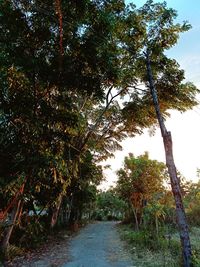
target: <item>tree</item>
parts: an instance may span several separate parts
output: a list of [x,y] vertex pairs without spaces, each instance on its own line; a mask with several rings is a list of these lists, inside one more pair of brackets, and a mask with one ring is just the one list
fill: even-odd
[[[153,1],[147,1],[147,3],[137,12],[142,18],[142,25],[145,32],[143,42],[143,47],[138,55],[138,65],[145,70],[140,73],[139,76],[140,81],[143,82],[152,98],[158,122],[160,127],[164,145],[166,157],[166,163],[170,177],[172,189],[176,205],[177,219],[178,222],[182,247],[184,266],[190,266],[191,262],[191,248],[188,227],[182,200],[180,185],[173,157],[172,141],[171,134],[165,127],[164,118],[165,106],[163,102],[163,96],[165,97],[164,102],[166,103],[170,100],[173,107],[173,102],[179,104],[181,103],[179,109],[184,110],[190,108],[197,103],[192,92],[198,92],[191,83],[183,84],[182,81],[184,76],[178,65],[175,61],[168,58],[164,53],[165,50],[171,48],[177,41],[180,33],[188,30],[191,26],[186,23],[181,24],[174,24],[174,20],[176,16],[176,12],[172,9],[166,8],[166,3],[158,4],[154,4]],[[187,92],[186,98],[182,96],[182,92]],[[177,102],[177,96],[181,101]],[[162,94],[164,89],[167,93]],[[181,102],[185,101],[185,105]],[[189,91],[192,94],[188,94]]]
[[[122,51],[117,44],[116,40],[120,35],[120,31],[114,30],[123,26],[123,19],[119,15],[125,13],[123,1],[112,3],[106,0],[103,5],[98,2],[84,1],[79,2],[69,1],[56,2],[55,7],[52,1],[4,1],[0,3],[1,11],[0,26],[2,30],[0,46],[1,50],[0,62],[2,66],[0,80],[1,89],[0,99],[1,121],[1,176],[5,183],[4,188],[14,180],[18,181],[22,174],[27,177],[24,193],[25,199],[31,202],[35,199],[38,204],[51,210],[51,227],[55,227],[63,197],[69,193],[71,184],[78,188],[80,175],[81,165],[88,151],[95,152],[95,144],[106,134],[105,130],[107,123],[102,127],[100,123],[106,111],[112,112],[110,105],[113,101],[111,90],[117,83],[121,74],[117,64],[117,55]],[[86,99],[90,109],[98,107],[96,117],[87,116],[86,111],[83,117],[80,113],[80,104],[82,99]],[[113,145],[107,140],[104,147],[107,154],[117,148],[117,138],[124,136],[119,132],[113,139]],[[104,150],[98,147],[98,156]],[[2,200],[7,204],[8,196]],[[116,94],[122,93],[121,87]],[[118,124],[113,122],[113,128]],[[106,105],[101,105],[104,100]]]
[[139,226],[142,222],[143,210],[145,206],[149,202],[151,202],[155,194],[159,194],[164,191],[163,181],[167,178],[165,165],[161,162],[154,160],[149,159],[148,153],[146,153],[138,157],[134,157],[131,153],[129,157],[125,157],[124,162],[124,167],[117,171],[118,178],[117,185],[117,190],[121,196],[132,208],[135,220],[136,228],[139,231]]
[[82,214],[83,216],[84,211],[88,211],[92,205],[96,200],[97,191],[97,187],[100,183],[102,179],[102,169],[100,165],[98,167],[95,163],[95,159],[94,161],[93,156],[90,151],[87,151],[82,158],[80,163],[79,170],[79,176],[74,178],[71,183],[69,189],[70,196],[71,200],[71,208],[69,220],[69,223],[72,224],[82,219]]
[[184,183],[182,183],[182,188],[184,205],[186,209],[186,213],[187,219],[190,224],[191,225],[198,226],[199,224],[199,217],[200,211],[199,207],[200,203],[200,183],[199,181],[195,183],[191,181],[184,181]]

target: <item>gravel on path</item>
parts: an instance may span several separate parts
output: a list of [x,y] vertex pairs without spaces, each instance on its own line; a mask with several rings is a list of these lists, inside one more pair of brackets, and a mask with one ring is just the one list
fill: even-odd
[[74,238],[73,238],[69,244],[69,257],[72,256],[69,262],[65,263],[62,267],[134,267],[132,262],[131,257],[124,247],[124,243],[120,239],[119,234],[116,228],[116,222],[96,222],[98,223],[91,224],[82,229],[78,235]]

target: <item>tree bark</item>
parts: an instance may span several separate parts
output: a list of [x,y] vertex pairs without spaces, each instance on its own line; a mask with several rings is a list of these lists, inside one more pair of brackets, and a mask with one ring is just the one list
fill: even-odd
[[155,219],[156,233],[158,237],[159,234],[159,229],[158,216],[157,215],[156,214]]
[[180,238],[182,247],[183,261],[183,267],[191,267],[191,246],[190,242],[189,231],[184,208],[182,198],[180,184],[179,179],[177,176],[177,172],[173,156],[173,148],[172,141],[171,132],[168,132],[165,126],[163,117],[161,113],[155,85],[151,67],[151,63],[149,54],[149,50],[145,55],[146,57],[146,65],[149,85],[154,105],[161,132],[163,140],[165,152],[166,159],[166,163],[168,171],[170,178],[171,186],[176,206],[176,211],[177,221],[179,228]]
[[131,207],[134,215],[135,221],[136,232],[137,231],[139,231],[139,224],[137,214],[137,209],[136,211],[134,207],[131,202]]
[[22,213],[23,203],[22,197],[24,192],[24,189],[27,178],[26,178],[22,186],[19,191],[19,193],[17,197],[17,200],[16,205],[14,205],[11,215],[11,219],[10,226],[9,224],[4,232],[3,238],[0,244],[0,248],[6,258],[8,256],[6,255],[8,251],[9,244],[10,238],[12,234],[14,227],[18,218],[20,218]]
[[67,198],[63,199],[62,206],[62,225],[66,225],[67,223],[67,203],[66,199]]
[[54,228],[57,222],[58,217],[62,201],[62,195],[60,195],[57,202],[55,207],[53,208],[51,220],[50,227],[52,229]]

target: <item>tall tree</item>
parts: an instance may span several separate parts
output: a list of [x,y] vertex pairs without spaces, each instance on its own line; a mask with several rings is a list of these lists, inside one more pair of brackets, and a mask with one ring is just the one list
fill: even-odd
[[[116,41],[119,37],[120,31],[115,32],[118,26],[122,27],[123,23],[122,15],[125,11],[123,1],[105,1],[101,3],[93,1],[56,1],[55,5],[50,1],[28,1],[24,0],[18,1],[9,0],[0,2],[1,15],[0,19],[1,35],[1,54],[0,58],[1,68],[0,82],[1,86],[0,102],[1,118],[1,162],[2,166],[0,175],[7,184],[23,175],[27,176],[26,199],[34,198],[44,205],[50,205],[52,209],[52,226],[55,225],[63,196],[66,192],[72,180],[76,183],[80,176],[81,162],[84,158],[89,146],[91,150],[95,151],[95,146],[91,145],[97,127],[101,128],[100,121],[113,100],[110,89],[118,82],[120,75],[117,60],[118,56],[121,51]],[[90,125],[90,117],[80,115],[82,109],[76,104],[76,99],[90,98],[90,108],[98,106],[99,112]],[[106,133],[103,128],[96,135],[94,143]],[[110,145],[108,151],[117,148],[116,136],[113,140],[113,146]],[[107,105],[102,108],[102,101],[108,101]],[[46,197],[41,201],[41,195],[45,193]],[[102,149],[98,148],[99,155]],[[107,100],[108,95],[111,99]],[[117,90],[121,92],[121,88]]]
[[180,185],[173,157],[172,141],[171,134],[166,128],[164,120],[164,116],[166,115],[166,104],[169,103],[168,109],[176,104],[178,109],[183,110],[190,108],[197,103],[195,100],[193,93],[199,91],[190,83],[183,84],[184,73],[179,67],[175,60],[171,60],[164,54],[165,50],[170,48],[175,45],[181,32],[187,31],[190,27],[187,23],[179,24],[175,24],[176,13],[173,9],[167,8],[166,3],[161,3],[155,4],[150,0],[142,8],[138,10],[138,15],[142,20],[140,21],[144,31],[143,40],[143,46],[138,55],[138,65],[140,72],[138,76],[139,80],[143,83],[144,87],[149,90],[145,93],[147,99],[151,96],[153,105],[155,109],[158,122],[160,127],[164,145],[166,157],[166,162],[171,181],[171,185],[176,205],[177,220],[180,232],[180,237],[182,246],[183,258],[183,264],[185,267],[191,265],[191,248],[188,227],[182,200]]

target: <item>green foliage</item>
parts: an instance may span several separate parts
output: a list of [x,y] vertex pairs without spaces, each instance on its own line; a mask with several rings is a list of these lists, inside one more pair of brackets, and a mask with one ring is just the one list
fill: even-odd
[[200,226],[199,217],[200,219],[200,207],[198,206],[194,206],[196,207],[192,207],[192,209],[189,209],[191,210],[187,212],[188,223],[191,225],[196,226]]
[[197,267],[200,266],[200,256],[198,252],[193,250],[192,257],[192,265],[193,267]]
[[40,243],[45,241],[46,237],[46,231],[44,227],[45,226],[38,222],[30,222],[28,226],[26,227],[26,231],[24,235],[25,236],[22,236],[21,244],[24,246],[24,245],[30,247],[30,243],[31,245],[31,247],[37,247]]
[[116,192],[112,189],[104,192],[100,192],[97,196],[96,205],[95,210],[93,214],[93,218],[97,220],[121,220],[124,218],[126,207],[127,209],[126,203],[121,199],[117,196]]
[[132,154],[129,154],[129,157],[125,157],[124,162],[124,168],[122,168],[117,172],[118,178],[116,189],[119,195],[133,211],[136,228],[138,229],[140,224],[151,224],[153,220],[157,232],[158,230],[158,222],[165,214],[164,207],[160,202],[164,195],[165,190],[163,184],[168,178],[165,165],[161,162],[154,160],[149,159],[147,152],[145,154],[135,158]]
[[[130,252],[133,254],[134,262],[140,266],[147,266],[151,267],[156,266],[166,266],[164,265],[173,266],[182,266],[181,261],[181,249],[179,239],[179,235],[174,225],[170,225],[164,224],[160,230],[159,235],[156,235],[154,228],[149,228],[143,229],[139,231],[134,231],[131,225],[121,225],[119,229],[122,238],[129,244]],[[192,266],[197,267],[199,266],[199,261],[200,257],[199,252],[199,233],[200,229],[197,227],[192,227],[190,233],[192,248]]]
[[184,202],[186,209],[186,213],[188,221],[191,226],[198,226],[200,225],[199,222],[200,211],[199,207],[200,203],[200,192],[199,194],[200,186],[200,182],[184,181],[183,181],[182,185],[182,189],[184,198]]
[[192,241],[192,262],[194,267],[196,267],[200,266],[200,251],[199,238],[200,228],[198,227],[192,227],[191,230],[191,234],[192,238],[191,243]]
[[[126,196],[124,197],[128,200],[133,192],[138,192],[143,194],[147,199],[151,198],[152,193],[160,193],[163,189],[163,182],[168,178],[165,165],[161,162],[154,160],[149,159],[147,151],[145,154],[135,158],[133,154],[129,154],[129,157],[125,157],[124,162],[124,168],[122,168],[117,172],[119,179],[117,183],[120,193],[120,188],[123,190],[123,186],[127,188],[124,189]],[[121,195],[123,196],[123,191]]]
[[[152,1],[148,1],[145,5],[131,14],[129,16],[137,16],[140,20],[140,29],[142,33],[140,37],[141,44],[140,49],[137,50],[135,58],[136,75],[139,80],[131,85],[131,100],[127,102],[124,108],[124,116],[127,125],[130,124],[130,127],[135,127],[135,122],[138,121],[140,126],[149,127],[149,125],[155,123],[155,114],[151,98],[146,68],[146,57],[147,53],[151,59],[151,66],[161,110],[163,117],[169,116],[168,109],[176,109],[180,111],[185,111],[198,104],[195,95],[200,92],[192,83],[183,83],[184,79],[184,71],[180,69],[179,64],[173,59],[168,58],[164,51],[174,46],[177,42],[180,34],[190,29],[191,26],[185,22],[181,24],[175,22],[177,15],[176,11],[171,8],[168,8],[166,2],[160,3],[155,3]],[[127,43],[128,48],[131,49],[131,43]],[[140,84],[144,85],[141,88]]]

